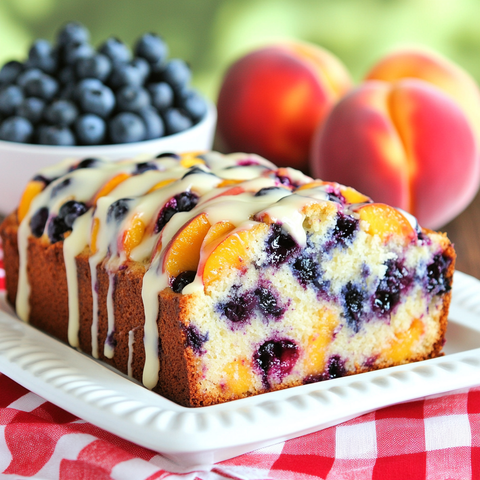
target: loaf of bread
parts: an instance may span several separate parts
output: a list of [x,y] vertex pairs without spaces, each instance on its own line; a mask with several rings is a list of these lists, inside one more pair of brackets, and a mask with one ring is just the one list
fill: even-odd
[[69,161],[42,171],[28,184],[18,208],[1,225],[8,298],[21,319],[138,380],[148,388],[180,404],[194,407],[214,404],[281,389],[440,356],[444,342],[456,252],[445,235],[420,228],[413,216],[392,207],[377,203],[353,189],[331,182],[314,180],[291,168],[279,168],[258,156],[242,154],[224,155],[213,153],[165,154],[153,159],[108,162],[97,159]]

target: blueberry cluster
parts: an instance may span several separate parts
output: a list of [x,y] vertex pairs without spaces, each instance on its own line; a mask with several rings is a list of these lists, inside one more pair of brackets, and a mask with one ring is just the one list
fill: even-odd
[[206,115],[207,105],[203,97],[195,90],[190,87],[191,70],[183,60],[168,57],[168,47],[162,38],[153,33],[145,33],[135,44],[132,53],[127,45],[115,38],[109,38],[96,49],[89,42],[89,32],[83,25],[72,21],[59,30],[55,45],[41,38],[32,44],[26,62],[10,61],[0,69],[0,139],[14,142],[69,146],[81,145],[121,144],[154,139],[184,131],[200,121]]

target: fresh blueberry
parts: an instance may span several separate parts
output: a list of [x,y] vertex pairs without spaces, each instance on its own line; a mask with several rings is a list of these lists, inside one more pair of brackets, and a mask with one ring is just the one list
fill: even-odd
[[110,58],[113,64],[126,63],[130,61],[131,55],[129,48],[122,42],[118,38],[111,37],[104,42],[99,48],[98,51],[103,54]]
[[71,85],[77,82],[77,77],[74,66],[70,65],[68,65],[64,67],[58,72],[57,78],[62,85],[73,86]]
[[162,71],[163,80],[170,84],[174,89],[179,89],[183,87],[189,83],[191,79],[191,71],[188,65],[183,60],[179,59],[170,59],[165,65]]
[[344,313],[348,326],[356,333],[359,331],[362,318],[364,311],[364,307],[366,298],[366,294],[357,286],[350,282],[342,289]]
[[16,116],[11,116],[6,119],[1,123],[0,128],[0,140],[23,143],[28,143],[31,141],[33,133],[33,127],[30,121],[22,117]]
[[54,125],[64,126],[68,126],[72,124],[78,116],[78,112],[77,108],[74,103],[68,100],[63,100],[55,100],[49,105],[45,109],[44,114],[44,118],[50,123]]
[[25,92],[27,96],[31,96],[38,97],[44,99],[48,101],[52,99],[57,93],[59,88],[59,84],[57,80],[50,76],[46,74],[42,74],[41,76],[35,77],[28,80],[25,85]]
[[168,83],[164,82],[159,82],[155,83],[152,83],[147,86],[147,88],[151,96],[152,105],[159,111],[164,111],[169,108],[173,105],[174,95],[173,89]]
[[439,295],[451,290],[452,277],[447,277],[447,272],[450,266],[452,259],[439,254],[434,256],[432,263],[427,266],[427,283],[426,287],[427,291],[433,295]]
[[192,127],[193,123],[191,119],[186,115],[179,110],[174,108],[171,108],[164,113],[164,118],[166,130],[169,135],[179,133],[188,129]]
[[43,73],[40,69],[36,68],[27,68],[20,73],[16,79],[16,84],[23,88],[25,88],[26,84],[30,81],[34,79],[42,77]]
[[92,57],[95,53],[94,49],[90,44],[82,42],[73,42],[64,45],[62,49],[62,59],[65,65],[75,65],[75,63],[81,59],[86,58]]
[[75,220],[80,216],[87,212],[88,209],[84,203],[72,200],[70,200],[63,204],[58,213],[58,217],[63,219],[66,226],[71,229]]
[[74,97],[77,103],[84,91],[94,89],[98,90],[102,89],[104,85],[99,79],[93,78],[86,78],[81,80],[75,85],[74,90]]
[[13,60],[6,63],[1,67],[0,72],[0,85],[5,84],[10,84],[15,82],[17,78],[22,72],[24,69],[24,65],[17,61]]
[[76,62],[75,67],[76,76],[80,79],[85,78],[96,78],[104,82],[108,77],[112,69],[112,64],[110,59],[105,55],[99,53],[89,57],[81,58]]
[[116,115],[109,123],[109,132],[112,142],[118,144],[137,142],[145,140],[147,131],[145,124],[139,115],[129,112],[123,112]]
[[258,287],[254,293],[258,301],[258,306],[261,312],[265,317],[278,319],[284,314],[286,309],[278,304],[278,300],[274,294],[268,289],[264,287]]
[[33,124],[38,123],[42,118],[45,105],[45,101],[39,98],[35,97],[27,97],[17,106],[15,114],[29,120]]
[[88,42],[90,36],[88,30],[81,24],[77,22],[68,22],[61,28],[57,35],[57,43],[60,45],[79,42],[84,43]]
[[108,117],[115,107],[115,96],[110,88],[104,85],[98,88],[85,86],[85,87],[81,89],[78,100],[78,103],[83,112],[97,115],[103,118]]
[[151,106],[146,107],[141,109],[138,113],[144,122],[146,129],[146,133],[145,140],[149,140],[162,137],[165,132],[165,128],[163,120],[155,108]]
[[132,62],[124,63],[114,64],[109,80],[109,84],[115,89],[119,88],[126,85],[138,86],[142,86],[149,74],[150,68],[148,62],[141,58],[135,58]]
[[269,388],[270,384],[269,379],[274,378],[280,380],[289,374],[295,365],[299,357],[298,346],[292,341],[285,338],[280,340],[269,340],[262,344],[254,355],[253,359],[256,366],[263,374],[263,383],[265,388]]
[[40,125],[38,128],[38,143],[46,145],[70,146],[74,146],[76,143],[75,137],[72,132],[68,127],[64,127],[52,125]]
[[141,174],[147,171],[156,170],[158,170],[157,165],[153,163],[149,162],[140,162],[142,163],[137,163],[135,169],[135,174]]
[[75,122],[74,128],[79,144],[86,145],[99,145],[105,142],[106,134],[106,123],[102,118],[94,114],[88,113],[79,116]]
[[184,287],[193,282],[197,273],[194,271],[184,271],[179,274],[174,280],[172,284],[172,290],[176,293],[181,293]]
[[34,42],[29,51],[27,64],[28,63],[29,67],[38,68],[48,74],[52,74],[56,71],[57,65],[57,57],[51,44],[47,40],[39,39]]
[[299,249],[298,245],[290,234],[283,230],[282,226],[278,224],[273,224],[269,235],[266,240],[267,265],[278,265],[284,262]]
[[17,107],[21,104],[24,98],[24,95],[21,88],[16,85],[8,85],[0,90],[0,113],[6,116],[13,115]]
[[195,122],[200,121],[206,115],[207,111],[207,104],[205,100],[197,91],[191,90],[181,102],[180,106],[183,111]]
[[124,198],[116,201],[110,205],[107,211],[107,223],[114,221],[118,223],[124,219],[127,214],[129,210],[129,205],[132,199],[128,198]]
[[47,207],[42,207],[36,211],[34,215],[31,217],[29,225],[32,233],[36,238],[40,238],[43,234],[47,220],[49,215],[49,211]]
[[124,111],[137,112],[146,107],[151,106],[151,99],[149,94],[147,90],[142,87],[128,85],[119,89],[116,96],[117,103],[117,107],[119,111]]
[[152,33],[146,33],[135,43],[134,51],[137,56],[145,58],[148,61],[153,64],[159,63],[163,63],[168,56],[168,49],[167,45],[163,39],[157,35]]
[[184,325],[183,328],[185,335],[185,340],[186,346],[190,347],[198,355],[203,354],[204,352],[203,347],[204,343],[208,341],[209,337],[208,332],[204,335],[200,332],[196,326],[191,324],[186,327]]

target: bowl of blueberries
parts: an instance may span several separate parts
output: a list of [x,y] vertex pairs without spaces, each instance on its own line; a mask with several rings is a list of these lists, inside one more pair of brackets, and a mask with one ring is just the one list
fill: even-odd
[[162,37],[152,33],[143,34],[131,48],[116,37],[110,37],[96,48],[91,44],[88,30],[81,23],[69,22],[58,31],[55,43],[42,39],[33,41],[25,61],[10,60],[0,68],[0,213],[6,214],[14,209],[27,182],[40,170],[65,159],[98,158],[114,160],[123,158],[150,157],[167,152],[208,150],[212,147],[216,123],[216,107],[190,85],[191,71],[187,63],[179,58],[169,58],[168,46]]

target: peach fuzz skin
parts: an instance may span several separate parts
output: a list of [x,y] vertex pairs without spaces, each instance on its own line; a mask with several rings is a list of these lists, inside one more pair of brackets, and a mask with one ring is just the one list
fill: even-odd
[[342,97],[352,86],[351,78],[346,69],[336,57],[319,47],[304,43],[291,42],[258,49],[242,57],[229,68],[223,80],[217,103],[218,117],[217,132],[224,151],[244,151],[256,153],[265,157],[280,166],[290,166],[304,171],[308,170],[308,158],[311,141],[315,129],[324,119],[338,99]]
[[474,79],[463,69],[437,53],[420,49],[402,49],[385,56],[373,66],[366,76],[364,80],[378,80],[393,82],[407,78],[414,78],[426,81],[441,90],[453,99],[465,113],[475,132],[477,142],[480,146],[480,91]]
[[470,202],[478,190],[480,179],[480,161],[473,130],[463,112],[454,101],[440,90],[421,80],[406,79],[396,82],[368,81],[344,97],[335,107],[323,125],[316,131],[311,152],[311,169],[314,177],[331,179],[353,187],[371,197],[374,201],[389,204],[414,214],[422,226],[437,229],[459,214]]

